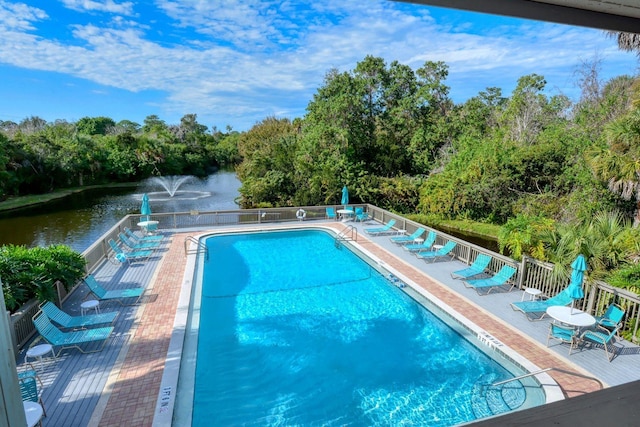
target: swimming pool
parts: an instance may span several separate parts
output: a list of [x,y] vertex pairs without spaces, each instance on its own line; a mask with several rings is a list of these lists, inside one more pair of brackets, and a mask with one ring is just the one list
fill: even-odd
[[441,320],[388,280],[385,273],[372,262],[365,262],[345,246],[337,245],[330,234],[322,231],[300,230],[295,231],[220,235],[208,238],[209,261],[202,265],[201,290],[194,292],[192,330],[198,330],[193,389],[192,425],[389,425],[393,424],[454,425],[517,407],[543,403],[544,398],[529,379],[523,384],[516,381],[500,389],[500,399],[491,394],[487,403],[487,385],[523,373],[503,359],[499,363],[487,356],[487,349],[474,347],[466,333],[452,329]]

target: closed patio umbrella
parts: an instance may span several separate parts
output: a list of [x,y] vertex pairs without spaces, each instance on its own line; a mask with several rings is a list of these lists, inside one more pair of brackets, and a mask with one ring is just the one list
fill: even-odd
[[140,213],[141,211],[141,215],[146,216],[146,218],[141,218],[145,221],[149,221],[150,219],[151,211],[148,194],[144,193],[142,197],[142,201],[141,208]]
[[569,286],[569,292],[568,292],[572,299],[571,307],[573,308],[576,300],[584,297],[583,282],[584,274],[587,269],[586,261],[584,257],[581,253],[574,261],[571,265],[572,269],[571,280]]
[[346,185],[345,185],[342,190],[342,195],[341,204],[344,205],[345,210],[347,205],[349,204],[349,195],[348,190]]

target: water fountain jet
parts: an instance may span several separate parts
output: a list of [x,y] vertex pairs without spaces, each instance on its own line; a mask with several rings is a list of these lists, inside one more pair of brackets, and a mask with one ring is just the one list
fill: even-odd
[[192,176],[161,176],[152,178],[152,182],[161,185],[167,192],[171,198],[173,198],[181,185],[186,182],[192,179]]
[[[197,181],[196,177],[192,176],[174,176],[161,176],[149,178],[145,183],[144,191],[148,196],[151,202],[167,202],[176,201],[174,202],[194,200],[209,197],[213,194],[208,191],[201,191],[197,189],[181,189],[181,186]],[[160,187],[165,191],[149,191]]]

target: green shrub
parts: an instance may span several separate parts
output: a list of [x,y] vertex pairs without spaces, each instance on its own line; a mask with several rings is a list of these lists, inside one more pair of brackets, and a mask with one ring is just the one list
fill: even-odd
[[61,281],[67,290],[71,289],[75,283],[82,278],[85,272],[86,261],[81,255],[65,245],[54,245],[47,247],[26,248],[25,246],[7,245],[0,247],[0,279],[2,279],[6,305],[9,310],[13,311],[30,299],[34,297],[41,301],[48,300],[53,301],[56,296],[55,281]]

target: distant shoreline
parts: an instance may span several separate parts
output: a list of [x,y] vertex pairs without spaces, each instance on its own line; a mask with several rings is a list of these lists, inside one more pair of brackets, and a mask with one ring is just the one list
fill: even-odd
[[135,187],[140,184],[137,182],[132,182],[128,183],[115,183],[99,185],[94,185],[82,187],[76,187],[57,190],[50,193],[35,195],[31,195],[15,197],[11,197],[0,203],[0,212],[8,212],[27,207],[40,205],[64,198],[74,194],[80,193],[88,190],[108,188],[122,188]]

